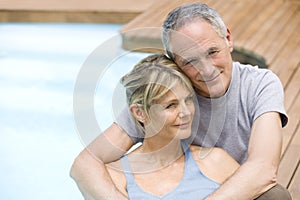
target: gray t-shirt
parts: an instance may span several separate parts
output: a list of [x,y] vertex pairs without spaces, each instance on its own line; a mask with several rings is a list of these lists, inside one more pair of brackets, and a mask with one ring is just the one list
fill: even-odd
[[[280,113],[282,126],[286,126],[288,119],[284,107],[284,97],[282,84],[277,76],[269,70],[242,64],[234,61],[233,66],[232,77],[230,85],[224,96],[212,99],[196,95],[195,102],[195,106],[196,110],[193,123],[192,135],[189,139],[193,144],[207,147],[214,146],[220,147],[224,149],[236,160],[241,164],[247,160],[247,152],[250,134],[252,125],[255,119],[267,112],[274,111]],[[134,123],[128,110],[124,110],[117,119],[116,122],[120,127],[124,129],[135,142],[141,141],[143,137],[143,133]]]

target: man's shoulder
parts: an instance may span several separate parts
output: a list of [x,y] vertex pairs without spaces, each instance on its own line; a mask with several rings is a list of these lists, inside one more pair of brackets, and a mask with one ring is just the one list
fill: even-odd
[[234,62],[233,64],[236,69],[237,73],[239,73],[241,75],[253,75],[253,76],[261,74],[270,73],[272,72],[268,69],[262,68],[258,68],[260,67],[256,65],[244,64],[238,62]]
[[278,78],[271,70],[267,69],[259,68],[258,66],[254,66],[249,64],[242,64],[238,62],[234,62],[235,74],[237,77],[238,75],[241,84],[260,84],[265,81],[271,81],[278,80]]

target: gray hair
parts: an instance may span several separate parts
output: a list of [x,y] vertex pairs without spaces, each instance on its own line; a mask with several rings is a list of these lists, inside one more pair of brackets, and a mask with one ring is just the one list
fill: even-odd
[[204,20],[210,24],[211,24],[214,29],[219,36],[226,39],[227,33],[227,28],[220,15],[214,9],[209,7],[205,4],[199,3],[192,3],[190,4],[185,4],[176,8],[168,14],[163,24],[162,36],[162,40],[165,49],[169,57],[174,60],[173,55],[170,50],[170,36],[172,31],[178,30],[189,23],[193,22],[196,20]]

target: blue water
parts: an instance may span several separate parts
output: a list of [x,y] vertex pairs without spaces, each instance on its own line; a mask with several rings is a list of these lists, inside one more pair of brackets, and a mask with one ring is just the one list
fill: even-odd
[[[75,183],[69,176],[69,170],[74,159],[83,148],[85,144],[81,142],[81,139],[77,132],[73,114],[73,90],[79,72],[87,58],[97,47],[116,36],[121,25],[93,24],[59,24],[1,23],[0,28],[0,136],[0,199],[14,200],[27,199],[49,200],[64,199],[83,199]],[[133,53],[114,61],[99,82],[98,88],[101,92],[95,92],[95,113],[101,129],[105,129],[113,120],[111,97],[116,81],[139,60],[146,54]]]

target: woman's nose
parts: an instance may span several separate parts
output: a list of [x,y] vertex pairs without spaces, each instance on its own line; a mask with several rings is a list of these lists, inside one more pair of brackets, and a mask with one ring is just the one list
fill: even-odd
[[185,104],[184,104],[180,106],[179,117],[179,118],[183,118],[190,115],[191,112],[190,111],[188,108],[189,107]]

